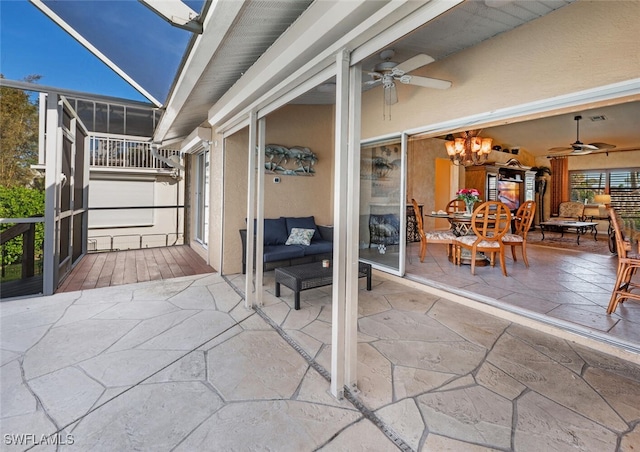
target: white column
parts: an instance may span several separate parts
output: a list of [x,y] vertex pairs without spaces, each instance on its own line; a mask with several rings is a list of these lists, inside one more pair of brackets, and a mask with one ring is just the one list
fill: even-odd
[[257,148],[258,152],[257,159],[257,173],[256,216],[257,222],[256,229],[256,273],[255,280],[256,294],[255,301],[258,306],[263,306],[263,273],[264,267],[263,263],[264,247],[264,191],[265,187],[264,183],[265,148],[265,140],[266,122],[265,118],[260,118],[257,123],[258,143]]
[[346,384],[355,389],[357,382],[357,360],[358,298],[359,235],[360,189],[360,160],[361,100],[361,86],[362,80],[361,65],[351,67],[349,94],[349,132],[348,136],[349,150],[348,154],[347,211],[347,260],[348,268],[346,276],[345,354],[345,359]]
[[45,215],[43,255],[43,295],[52,295],[55,291],[57,285],[58,251],[58,238],[56,234],[59,196],[57,196],[59,175],[58,154],[58,125],[59,121],[58,108],[58,95],[54,93],[48,93],[47,97],[46,116],[45,167]]
[[349,52],[342,50],[336,57],[337,72],[336,79],[336,84],[334,180],[334,227],[333,260],[332,311],[332,342],[331,365],[331,393],[338,398],[343,398],[345,381],[345,334],[346,276],[348,267],[347,256],[347,229],[348,175],[348,137],[349,115],[348,105],[349,93]]
[[246,258],[245,303],[245,307],[249,309],[253,307],[255,298],[254,271],[254,242],[255,226],[254,228],[256,189],[256,115],[255,111],[251,111],[249,115],[248,163],[247,211],[247,219]]

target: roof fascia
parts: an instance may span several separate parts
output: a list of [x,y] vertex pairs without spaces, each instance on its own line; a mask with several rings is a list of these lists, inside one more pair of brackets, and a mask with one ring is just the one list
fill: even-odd
[[224,40],[245,5],[246,0],[241,1],[217,1],[207,10],[203,23],[204,32],[197,36],[192,47],[174,85],[175,89],[171,91],[164,113],[154,133],[154,142],[162,142],[168,131],[183,107],[193,89],[205,70],[211,59]]
[[[461,0],[433,0],[426,4],[415,2],[391,2],[364,20],[359,20],[350,32],[346,34],[287,77],[276,86],[240,110],[236,108],[233,116],[223,117],[221,108],[212,116],[215,106],[210,109],[209,123],[218,126],[217,132],[224,132],[226,128],[238,122],[252,109],[256,109],[260,116],[266,114],[315,86],[318,74],[334,63],[334,54],[343,48],[354,48],[351,63],[356,64],[371,54],[405,35],[410,31],[420,26],[463,1]],[[247,88],[241,83],[252,74],[253,66],[235,86],[244,94],[259,92],[254,88]],[[289,37],[289,30],[281,37],[286,41],[298,39],[304,41],[319,39],[317,36]],[[265,81],[264,73],[259,72],[258,81]],[[217,104],[227,101],[227,93]],[[262,56],[268,59],[272,48]],[[311,85],[305,83],[311,79]],[[227,104],[231,110],[233,105]]]
[[70,25],[44,4],[42,0],[28,0],[58,25],[73,38],[98,58],[144,96],[157,106],[161,107],[162,103],[156,99],[123,70],[95,47]]
[[0,86],[3,86],[30,91],[44,93],[55,93],[64,96],[77,99],[97,101],[102,102],[119,105],[148,108],[158,108],[150,103],[146,102],[96,94],[61,88],[54,87],[28,82],[11,80],[2,78],[0,81]]

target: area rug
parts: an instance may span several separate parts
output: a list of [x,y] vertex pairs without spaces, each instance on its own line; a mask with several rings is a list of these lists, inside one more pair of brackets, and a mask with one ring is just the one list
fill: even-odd
[[577,237],[575,233],[565,233],[562,238],[560,232],[545,231],[545,237],[542,241],[542,235],[539,229],[529,231],[527,238],[528,244],[586,252],[607,255],[611,255],[608,245],[608,238],[606,233],[599,232],[597,236],[596,242],[591,234],[581,235],[579,246],[576,242]]

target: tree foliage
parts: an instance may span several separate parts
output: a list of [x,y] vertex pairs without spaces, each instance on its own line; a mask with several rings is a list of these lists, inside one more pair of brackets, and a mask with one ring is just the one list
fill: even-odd
[[[30,99],[28,92],[18,89],[2,86],[0,90],[0,185],[7,187],[30,185],[33,181],[33,173],[29,166],[37,162],[38,152],[38,107],[37,102]],[[30,82],[37,81],[41,76],[29,76],[24,79]],[[0,78],[4,78],[1,73]]]
[[[27,218],[37,216],[44,216],[45,202],[45,195],[44,191],[30,188],[16,186],[11,188],[0,186],[0,218]],[[16,262],[19,262],[22,255],[22,236],[20,236],[4,244],[3,265],[9,265]],[[38,223],[36,227],[35,250],[42,250],[44,237],[44,228],[43,223]],[[12,224],[0,224],[0,230],[5,230],[14,225]]]

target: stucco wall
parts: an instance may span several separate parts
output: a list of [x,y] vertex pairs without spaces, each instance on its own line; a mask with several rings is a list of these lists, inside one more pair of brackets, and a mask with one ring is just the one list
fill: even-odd
[[622,81],[637,77],[640,73],[640,55],[638,44],[640,2],[624,1],[592,1],[580,0],[548,15],[420,69],[415,74],[450,80],[454,83],[450,89],[440,90],[397,84],[399,102],[391,107],[391,120],[383,120],[381,96],[383,91],[378,88],[363,93],[363,107],[362,138],[369,138],[437,123],[462,117]]
[[[638,29],[637,18],[640,14],[640,2],[596,2],[581,0],[551,14],[416,71],[415,74],[451,80],[454,87],[443,91],[398,84],[399,103],[391,107],[391,115],[382,115],[381,89],[372,89],[362,94],[362,138],[366,139],[400,132],[458,118],[627,80],[638,76],[640,72],[640,54],[637,50],[637,34],[629,31]],[[319,156],[314,178],[281,176],[281,184],[273,184],[273,174],[265,177],[265,217],[287,215],[314,215],[319,224],[332,223],[333,149],[333,106],[295,106],[291,105],[274,112],[267,118],[267,142],[288,146],[307,146]],[[242,130],[226,140],[224,159],[224,196],[219,196],[224,206],[224,256],[223,273],[234,273],[240,270],[240,243],[238,229],[243,228],[246,215],[247,130]],[[633,153],[611,153],[604,166],[601,155],[571,159],[570,169],[582,168],[587,163],[593,167],[607,167],[636,166],[637,158]],[[423,158],[420,153],[442,158],[443,152],[431,144],[414,149],[409,157],[410,178],[427,180],[429,176],[411,174],[412,160]],[[525,151],[516,157],[527,166],[549,165],[547,160],[536,161]],[[429,187],[411,184],[409,196],[430,197]],[[494,152],[491,161],[504,162],[514,155]],[[592,33],[594,29],[606,29],[607,33]],[[464,186],[464,177],[460,177],[460,186]]]
[[[331,225],[333,221],[333,173],[334,113],[333,106],[312,106],[290,105],[276,111],[268,116],[266,122],[266,143],[277,144],[287,147],[300,146],[307,147],[318,156],[318,161],[314,166],[316,172],[314,176],[290,176],[278,174],[281,182],[277,184],[272,181],[277,174],[265,174],[264,212],[265,218],[276,218],[282,216],[314,216],[317,224]],[[222,270],[224,274],[238,273],[241,269],[241,243],[238,230],[246,227],[248,129],[244,129],[225,140],[224,149],[225,154],[224,165],[225,176],[224,183],[224,192],[223,247]]]

